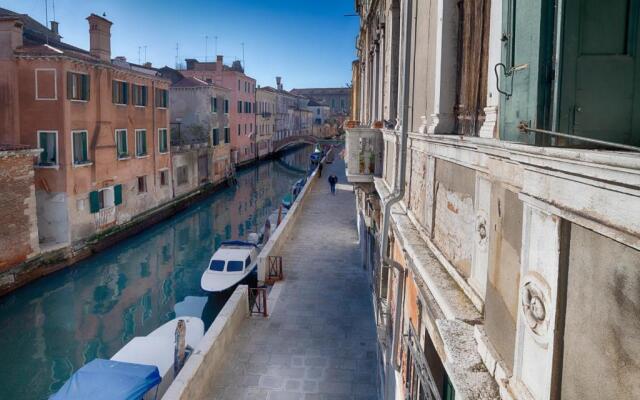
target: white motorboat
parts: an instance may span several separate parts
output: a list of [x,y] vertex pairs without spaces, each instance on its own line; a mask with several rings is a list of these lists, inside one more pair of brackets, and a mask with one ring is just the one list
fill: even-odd
[[201,288],[208,292],[221,292],[234,286],[240,282],[256,269],[257,265],[258,247],[256,244],[242,241],[228,241],[222,243],[220,247],[211,257],[210,262],[201,279]]
[[[180,368],[204,336],[204,322],[198,317],[180,317],[167,322],[146,336],[135,337],[116,353],[110,360],[98,359],[93,360],[78,370],[51,399],[59,400],[92,399],[98,400],[105,399],[115,400],[132,398],[148,400],[161,397],[173,381]],[[185,330],[180,329],[181,334],[176,333],[179,321],[184,321]],[[175,368],[176,360],[182,360],[181,365]],[[181,346],[182,342],[178,337],[184,337],[184,347]],[[184,351],[184,358],[176,357]]]

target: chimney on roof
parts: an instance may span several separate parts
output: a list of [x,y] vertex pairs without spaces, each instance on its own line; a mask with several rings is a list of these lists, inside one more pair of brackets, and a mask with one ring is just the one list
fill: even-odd
[[216,60],[216,71],[219,75],[220,74],[222,73],[224,68],[223,59],[223,55],[217,55]]
[[52,20],[51,22],[50,20],[50,29],[54,34],[58,35],[59,33],[59,23],[56,21]]
[[103,61],[109,62],[111,58],[110,33],[112,22],[103,17],[99,16],[95,14],[91,14],[87,19],[89,21],[90,45],[90,54],[98,58]]
[[150,62],[146,62],[142,65],[147,68],[151,68],[152,67],[152,63]]
[[186,69],[189,70],[194,70],[197,63],[199,62],[195,59],[186,59]]
[[276,85],[278,90],[283,90],[282,78],[279,76],[277,76],[276,79]]
[[0,59],[5,59],[12,58],[15,49],[23,45],[23,24],[21,20],[17,18],[0,19]]

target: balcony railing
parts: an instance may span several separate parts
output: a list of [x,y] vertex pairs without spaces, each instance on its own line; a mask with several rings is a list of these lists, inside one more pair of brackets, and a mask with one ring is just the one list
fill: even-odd
[[383,152],[383,140],[382,133],[379,129],[364,127],[346,128],[346,170],[347,180],[352,183],[360,183],[373,182],[373,177],[380,177],[382,172]]

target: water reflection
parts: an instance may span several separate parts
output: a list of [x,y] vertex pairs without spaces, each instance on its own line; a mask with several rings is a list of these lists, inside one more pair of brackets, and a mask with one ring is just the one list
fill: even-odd
[[0,368],[3,383],[0,387],[0,399],[41,399],[56,391],[77,368],[97,357],[109,358],[133,337],[147,334],[176,315],[201,315],[208,328],[231,293],[209,296],[199,288],[200,276],[212,253],[223,240],[246,238],[249,233],[258,229],[288,191],[292,183],[302,176],[307,167],[310,148],[306,147],[290,153],[280,160],[268,162],[239,173],[238,185],[215,195],[166,221],[79,264],[75,267],[49,276],[0,299],[0,350],[2,354]]

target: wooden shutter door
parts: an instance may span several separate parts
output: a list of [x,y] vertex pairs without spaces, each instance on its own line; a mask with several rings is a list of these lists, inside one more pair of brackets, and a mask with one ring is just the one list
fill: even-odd
[[465,0],[459,2],[459,41],[457,85],[457,103],[455,111],[458,134],[475,136],[479,131],[484,120],[484,108],[486,104],[488,48],[490,0]]
[[122,185],[120,184],[114,186],[114,203],[116,206],[122,204]]
[[[522,120],[532,127],[545,128],[551,84],[551,50],[549,44],[553,31],[553,2],[545,0],[530,0],[524,1],[506,0],[503,18],[505,36],[503,40],[503,49],[502,58],[507,74],[498,66],[499,86],[501,90],[511,94],[511,97],[501,94],[500,109],[500,135],[502,139],[531,143],[535,143],[535,136],[519,132],[518,127]],[[489,68],[494,69],[493,65]]]
[[[638,48],[638,14],[640,5],[638,0],[566,0],[564,9],[563,54],[561,69],[562,79],[559,124],[560,131],[581,136],[628,144],[640,144],[640,105],[637,80],[639,75]],[[575,141],[574,145],[584,145],[584,142]]]
[[99,192],[97,191],[93,191],[89,193],[90,207],[90,213],[96,213],[100,210],[99,199]]

